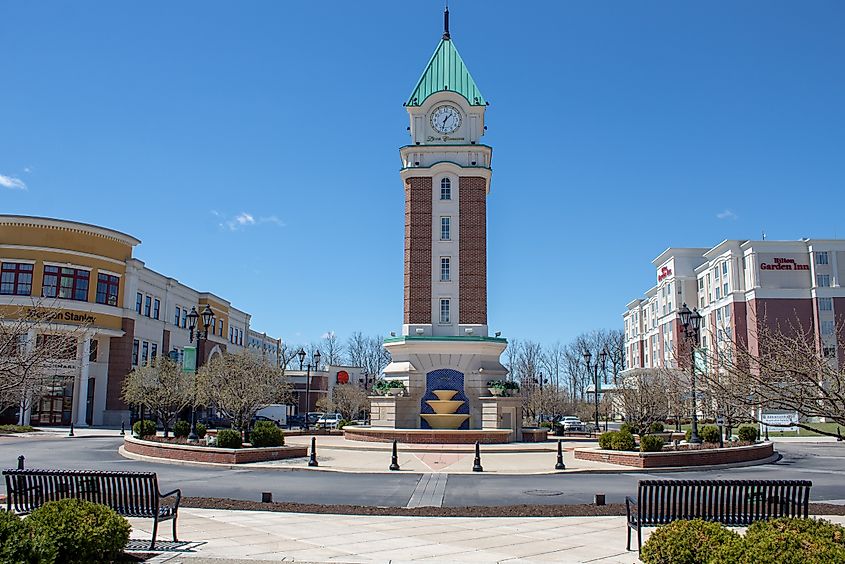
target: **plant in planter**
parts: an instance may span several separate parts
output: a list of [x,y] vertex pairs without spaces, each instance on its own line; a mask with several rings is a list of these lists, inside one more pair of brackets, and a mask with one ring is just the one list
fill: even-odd
[[374,392],[381,395],[392,395],[396,396],[404,394],[406,388],[403,382],[399,380],[382,380],[375,381],[373,388]]
[[494,396],[509,396],[513,393],[518,393],[519,389],[519,385],[516,382],[503,380],[494,380],[488,382],[488,391]]

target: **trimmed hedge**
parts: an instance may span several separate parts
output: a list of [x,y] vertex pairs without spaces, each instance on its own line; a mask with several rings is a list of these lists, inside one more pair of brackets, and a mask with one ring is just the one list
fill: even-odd
[[218,431],[217,436],[216,446],[222,448],[232,448],[237,449],[242,447],[242,437],[239,431],[231,429],[223,429]]
[[661,437],[650,435],[645,435],[640,438],[640,448],[641,452],[658,452],[662,451],[664,445],[664,441]]
[[[155,435],[157,427],[155,421],[149,419],[142,421],[136,421],[133,425],[132,430],[134,435],[142,437],[147,436]],[[143,433],[141,428],[143,422]]]
[[[274,422],[268,421],[259,421],[255,423],[250,435],[250,441],[253,447],[275,447],[284,445],[284,436],[283,432]],[[218,446],[219,444],[219,433],[218,435]]]
[[33,511],[25,521],[27,527],[32,531],[35,548],[39,555],[38,563],[85,564],[93,562],[111,562],[120,556],[129,539],[131,527],[128,521],[107,506],[76,499],[66,499],[47,503]]
[[640,558],[644,564],[706,564],[711,562],[710,556],[717,551],[724,549],[726,545],[733,546],[742,542],[741,537],[736,533],[718,524],[698,519],[694,520],[679,520],[658,528],[649,537],[642,547]]
[[183,420],[179,420],[174,424],[173,429],[173,435],[176,437],[187,437],[190,433],[190,422]]
[[754,442],[757,440],[759,433],[758,429],[756,427],[749,425],[746,425],[739,427],[737,433],[739,440],[747,442]]
[[39,560],[31,528],[19,517],[11,512],[0,510],[0,563],[11,563],[36,564]]
[[665,428],[663,423],[658,421],[654,421],[656,422],[652,422],[649,428],[649,432],[654,434],[657,433],[661,433],[663,432]]
[[639,427],[630,423],[625,423],[621,424],[619,430],[621,432],[626,432],[632,434],[639,434]]
[[780,518],[767,521],[758,521],[749,526],[744,538],[717,523],[711,523],[700,520],[678,521],[658,528],[649,538],[643,546],[640,558],[646,564],[750,564],[767,563],[790,564],[845,564],[845,527],[824,520],[793,518]]
[[599,436],[599,447],[606,450],[631,451],[636,449],[636,443],[632,434],[629,432],[622,430],[617,431],[610,431],[603,433]]
[[[711,425],[705,425],[699,428],[699,438],[706,443],[719,443],[720,432],[718,427]],[[685,437],[688,442],[691,437],[691,429],[686,431]]]

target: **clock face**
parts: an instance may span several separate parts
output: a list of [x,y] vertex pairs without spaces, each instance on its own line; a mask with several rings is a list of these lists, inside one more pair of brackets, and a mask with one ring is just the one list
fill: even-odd
[[436,131],[443,134],[452,133],[460,127],[462,119],[460,111],[452,105],[444,105],[435,109],[431,116],[431,125]]

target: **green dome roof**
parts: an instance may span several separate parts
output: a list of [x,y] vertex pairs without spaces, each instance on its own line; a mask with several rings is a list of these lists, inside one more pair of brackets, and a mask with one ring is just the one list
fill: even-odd
[[483,106],[487,104],[453,43],[446,33],[438,45],[426,68],[412,93],[406,102],[404,106],[420,106],[431,95],[437,92],[448,91],[460,94],[473,106]]

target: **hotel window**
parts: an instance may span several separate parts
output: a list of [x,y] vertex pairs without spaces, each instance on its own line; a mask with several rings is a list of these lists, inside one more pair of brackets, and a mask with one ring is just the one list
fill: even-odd
[[157,356],[158,346],[155,342],[151,344],[151,348],[150,355],[151,361],[154,361]]
[[139,347],[140,345],[139,340],[135,339],[133,342],[132,353],[132,357],[131,361],[133,366],[137,366],[139,358]]
[[224,336],[224,323],[222,319],[221,319],[219,320],[218,321],[218,333],[220,337]]
[[441,257],[440,272],[440,281],[445,282],[450,281],[450,257]]
[[439,322],[442,324],[450,324],[450,299],[440,299],[440,311]]
[[159,319],[160,311],[160,302],[159,298],[154,300],[153,313],[153,318],[157,320]]
[[146,297],[145,295],[144,307],[144,311],[143,315],[147,317],[150,317],[151,313],[152,301],[152,297],[148,295]]
[[33,264],[15,263],[4,262],[2,265],[2,274],[0,274],[0,294],[9,295],[20,295],[27,296],[31,295],[33,268]]
[[178,328],[180,324],[181,310],[179,306],[176,306],[175,311],[174,325]]
[[819,298],[818,303],[819,301],[819,311],[833,311],[832,298],[828,297],[826,298]]
[[816,276],[817,286],[822,287],[830,287],[830,274],[817,274]]
[[723,295],[726,296],[729,292],[729,284],[728,282],[724,282],[723,287]]
[[143,340],[141,348],[141,361],[142,365],[147,365],[149,358],[149,342]]
[[89,272],[84,270],[66,267],[44,266],[43,289],[43,293],[44,297],[55,297],[80,301],[87,301],[89,278]]
[[715,296],[716,300],[722,299],[721,298],[721,288],[717,286],[715,290]]
[[105,304],[112,306],[116,306],[117,304],[119,284],[119,278],[116,276],[102,273],[98,273],[98,277],[96,299],[96,303]]
[[728,270],[728,264],[727,262],[723,262],[722,265],[722,275],[727,276]]
[[186,329],[187,325],[187,316],[188,312],[187,308],[183,308],[182,310],[181,327]]
[[441,217],[441,232],[440,239],[444,241],[450,240],[450,219],[452,218],[448,217]]
[[824,251],[826,252],[816,252],[816,264],[822,265],[826,265],[830,263],[829,262],[828,252]]
[[451,200],[451,182],[449,178],[444,178],[441,180],[440,197],[441,200]]
[[821,321],[821,333],[824,335],[833,335],[835,330],[835,322],[831,320],[827,321]]
[[720,278],[720,271],[718,267],[717,267],[713,269],[713,275],[716,280],[719,280]]
[[138,292],[136,295],[136,300],[135,309],[138,314],[141,314],[142,310],[143,297],[142,293]]

